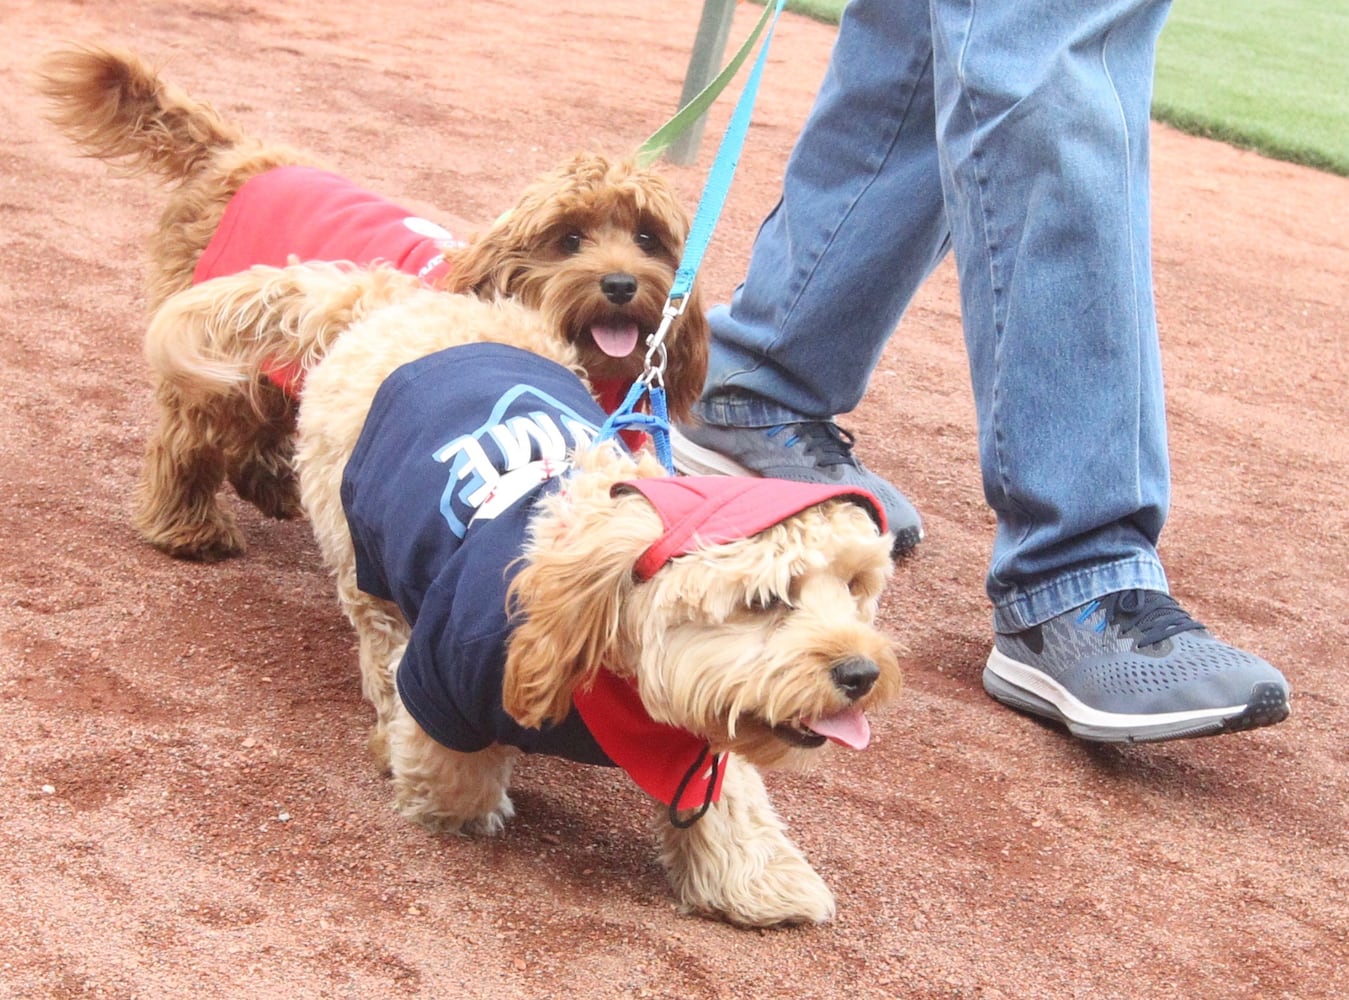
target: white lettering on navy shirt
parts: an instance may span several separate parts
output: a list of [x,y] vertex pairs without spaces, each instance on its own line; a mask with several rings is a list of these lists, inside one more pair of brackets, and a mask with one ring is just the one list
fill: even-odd
[[453,534],[462,539],[474,518],[492,518],[513,504],[537,485],[565,471],[569,453],[592,442],[599,428],[547,393],[527,385],[515,385],[499,398],[486,422],[476,430],[453,439],[432,453],[435,461],[449,466],[449,476],[440,501],[440,510]]

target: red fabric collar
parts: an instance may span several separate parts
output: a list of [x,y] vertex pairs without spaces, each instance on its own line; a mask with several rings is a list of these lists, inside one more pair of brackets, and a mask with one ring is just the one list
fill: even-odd
[[861,504],[873,518],[883,534],[887,529],[884,508],[870,492],[850,486],[805,483],[767,478],[709,476],[705,477],[663,477],[618,482],[611,492],[637,491],[643,495],[661,516],[666,530],[640,557],[633,571],[640,580],[650,579],[665,563],[700,546],[749,537],[804,510],[832,498],[845,498]]
[[[680,810],[701,808],[719,799],[725,767],[713,769],[710,754],[705,765],[690,776],[690,771],[707,750],[707,744],[690,732],[651,719],[641,701],[634,682],[601,669],[590,686],[576,689],[572,702],[594,738],[611,760],[625,771],[638,786],[661,802]],[[688,779],[676,803],[676,794]]]

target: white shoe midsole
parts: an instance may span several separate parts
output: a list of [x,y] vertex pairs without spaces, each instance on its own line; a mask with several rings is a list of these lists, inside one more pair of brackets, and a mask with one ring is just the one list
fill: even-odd
[[1136,729],[1226,718],[1242,712],[1247,707],[1243,704],[1228,707],[1200,709],[1168,713],[1140,714],[1126,714],[1106,712],[1086,705],[1042,671],[1027,666],[1005,655],[995,648],[991,651],[987,663],[989,669],[1008,684],[1034,695],[1055,706],[1065,719],[1081,725],[1106,729]]
[[757,477],[757,473],[720,453],[697,444],[678,432],[677,428],[671,427],[670,432],[671,446],[676,468],[685,474]]

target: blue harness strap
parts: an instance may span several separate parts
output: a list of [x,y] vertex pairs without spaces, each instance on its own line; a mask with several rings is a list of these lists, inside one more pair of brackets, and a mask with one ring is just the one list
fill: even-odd
[[[651,437],[657,457],[670,475],[675,475],[665,391],[662,385],[649,384],[644,380],[640,379],[631,386],[623,402],[605,421],[595,441],[601,441],[616,437],[620,431],[631,429],[643,431]],[[650,394],[650,413],[638,411],[643,394]]]

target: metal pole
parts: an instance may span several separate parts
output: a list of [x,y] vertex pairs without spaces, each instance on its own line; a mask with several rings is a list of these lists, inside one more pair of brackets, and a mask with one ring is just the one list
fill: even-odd
[[[679,104],[681,108],[700,92],[716,75],[720,69],[737,0],[705,0]],[[688,165],[695,162],[705,123],[704,115],[691,125],[685,133],[677,138],[666,151],[666,158],[675,164]]]

